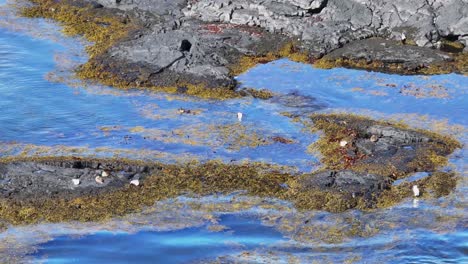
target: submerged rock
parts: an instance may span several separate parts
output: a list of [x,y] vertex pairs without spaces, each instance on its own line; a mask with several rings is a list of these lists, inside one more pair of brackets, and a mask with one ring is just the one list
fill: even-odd
[[78,185],[82,182],[78,179],[72,179],[73,184],[76,185]]

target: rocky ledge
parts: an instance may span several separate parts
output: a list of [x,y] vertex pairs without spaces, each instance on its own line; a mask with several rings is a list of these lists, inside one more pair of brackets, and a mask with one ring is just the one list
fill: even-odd
[[[119,87],[138,87],[210,97],[230,97],[239,95],[231,91],[237,86],[234,76],[258,63],[264,63],[280,57],[288,57],[297,61],[313,63],[323,56],[329,54],[325,61],[318,61],[317,67],[345,66],[402,73],[437,73],[451,71],[466,73],[468,65],[466,53],[468,42],[468,3],[463,0],[398,1],[342,0],[176,0],[172,1],[128,0],[31,0],[37,5],[24,9],[23,14],[35,17],[49,17],[64,23],[67,33],[81,34],[97,44],[88,50],[91,56],[90,61],[79,69],[79,75],[84,78],[93,79]],[[209,92],[204,88],[213,88]]]
[[[457,178],[454,173],[437,171],[447,163],[447,156],[461,146],[458,142],[450,138],[426,131],[411,129],[400,125],[371,120],[363,117],[343,115],[312,115],[308,120],[313,120],[312,129],[323,131],[320,139],[311,147],[311,151],[319,151],[324,168],[312,173],[296,173],[294,169],[264,163],[235,164],[212,161],[205,163],[168,164],[114,159],[99,159],[72,157],[50,157],[4,158],[0,160],[0,218],[14,224],[30,223],[43,220],[53,222],[70,220],[89,221],[100,220],[137,211],[158,201],[183,195],[198,196],[217,194],[227,194],[240,191],[249,196],[276,198],[289,201],[297,208],[303,210],[319,209],[334,212],[339,212],[353,208],[365,210],[392,205],[412,196],[411,185],[418,185],[423,197],[436,197],[449,194],[455,187]],[[416,181],[394,184],[396,180],[405,178],[415,172],[428,172],[429,176]]]

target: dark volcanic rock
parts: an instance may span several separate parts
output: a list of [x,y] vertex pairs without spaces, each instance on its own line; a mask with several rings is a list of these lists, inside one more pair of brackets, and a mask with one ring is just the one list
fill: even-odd
[[384,176],[366,173],[355,172],[350,170],[335,171],[325,170],[302,178],[301,181],[303,188],[319,188],[322,190],[333,190],[352,195],[350,196],[376,195],[380,192],[391,187],[392,181],[390,178]]
[[[104,162],[91,161],[37,162],[30,161],[22,162],[0,163],[0,193],[2,197],[8,197],[16,199],[49,198],[77,197],[85,195],[89,195],[122,187],[129,184],[129,180],[135,177],[140,177],[149,173],[149,167],[141,165],[127,165],[123,163],[111,162]],[[103,180],[102,184],[96,182],[96,177],[102,175],[103,171],[110,175],[106,177],[102,177]],[[80,179],[80,185],[75,185],[71,179]]]
[[426,67],[432,64],[438,64],[452,60],[450,55],[441,51],[415,46],[402,46],[399,42],[386,40],[378,38],[372,38],[370,39],[360,40],[352,42],[340,48],[333,51],[325,56],[325,58],[333,60],[340,58],[344,58],[352,60],[362,60],[370,62],[375,61],[381,62],[384,64],[401,64],[406,69],[410,71],[422,67]]
[[[382,175],[395,179],[417,171],[425,171],[430,172],[436,170],[437,166],[444,165],[443,159],[461,145],[457,141],[425,131],[408,128],[384,122],[380,122],[368,119],[345,115],[323,114],[312,115],[312,120],[319,129],[323,129],[328,136],[321,139],[320,148],[331,156],[325,160],[332,161],[326,164],[335,169],[348,169]],[[344,145],[340,144],[342,140],[346,142]]]
[[[297,42],[301,51],[306,52],[312,58],[318,58],[350,43],[344,48],[333,53],[329,56],[402,63],[410,70],[417,69],[421,66],[448,60],[451,58],[446,54],[429,49],[440,47],[443,39],[449,39],[467,46],[468,37],[468,3],[463,0],[438,0],[428,1],[416,0],[378,1],[364,0],[240,0],[236,1],[222,0],[178,0],[174,1],[158,0],[96,0],[106,8],[115,8],[140,19],[145,26],[125,41],[116,45],[98,60],[105,70],[116,74],[129,83],[163,86],[169,86],[180,83],[202,84],[208,87],[234,87],[236,83],[231,75],[230,66],[235,65],[243,55],[260,56],[272,51],[276,51],[288,42]],[[420,47],[395,45],[391,42],[381,40],[355,41],[374,37],[378,37],[400,41],[404,33],[407,42],[411,42]]]
[[230,74],[229,66],[235,64],[240,57],[247,54],[254,55],[264,54],[271,50],[277,50],[287,42],[287,38],[283,36],[276,36],[260,29],[240,26],[207,24],[198,20],[188,20],[179,26],[169,29],[159,24],[152,26],[148,33],[140,37],[123,42],[112,48],[108,54],[114,60],[134,64],[145,65],[145,71],[137,78],[157,86],[167,86],[185,82],[198,84],[202,83],[209,87],[234,87],[235,82]]

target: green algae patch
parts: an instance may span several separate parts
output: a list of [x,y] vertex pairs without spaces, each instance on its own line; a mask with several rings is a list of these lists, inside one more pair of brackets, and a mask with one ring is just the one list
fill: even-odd
[[[258,164],[232,165],[214,161],[203,164],[191,163],[182,165],[152,164],[139,162],[135,163],[150,167],[151,173],[144,180],[140,186],[126,185],[118,188],[104,189],[96,189],[95,193],[72,198],[66,197],[53,198],[45,197],[36,197],[16,199],[12,197],[4,197],[0,199],[0,218],[14,224],[27,224],[42,221],[52,222],[73,221],[97,221],[109,219],[113,217],[139,211],[146,206],[152,206],[157,201],[175,197],[186,194],[197,195],[205,195],[217,193],[228,193],[239,190],[244,190],[251,195],[267,197],[283,197],[285,192],[281,184],[287,181],[293,175],[280,172],[280,167]],[[62,163],[76,160],[67,158],[42,158],[36,160],[37,162]],[[93,160],[92,162],[109,162],[118,164],[122,161],[108,160]],[[28,161],[28,159],[8,159],[1,162],[11,162]],[[124,163],[132,164],[131,160]]]
[[147,139],[167,143],[175,143],[198,146],[209,146],[213,148],[225,147],[226,149],[238,151],[242,148],[255,148],[261,146],[267,146],[275,143],[290,144],[295,143],[291,139],[279,136],[266,136],[267,132],[256,127],[237,122],[238,123],[220,125],[216,124],[201,124],[189,125],[167,131],[155,128],[145,128],[141,126],[130,128],[128,132],[140,134]]
[[[194,162],[190,163],[169,165],[165,164],[113,159],[109,160],[97,159],[90,160],[74,158],[48,158],[44,157],[35,159],[19,158],[2,159],[0,163],[23,162],[35,161],[50,164],[69,164],[70,162],[111,164],[116,170],[129,165],[149,167],[149,173],[138,187],[128,184],[111,188],[94,189],[90,194],[77,196],[66,194],[53,197],[4,197],[0,199],[0,218],[7,222],[15,225],[36,223],[40,221],[51,222],[76,221],[102,221],[110,218],[140,211],[145,207],[153,206],[156,201],[164,200],[182,195],[199,197],[214,194],[227,194],[237,191],[245,191],[245,195],[254,197],[277,198],[290,201],[301,209],[322,209],[334,212],[339,212],[352,208],[346,198],[337,192],[328,193],[318,190],[305,190],[298,185],[296,174],[288,168],[260,163],[230,164],[214,161],[203,163]],[[289,184],[290,188],[284,187]]]
[[245,96],[249,95],[255,98],[266,100],[270,99],[276,95],[268,89],[259,89],[249,88],[245,88],[240,91],[240,94]]
[[[307,190],[302,190],[300,185],[296,188],[290,190],[300,189],[294,193],[296,205],[300,208],[323,208],[328,211],[337,212],[352,208],[366,210],[376,207],[386,207],[394,205],[413,195],[411,188],[415,184],[419,186],[424,197],[438,197],[449,194],[456,187],[456,178],[453,173],[440,172],[439,169],[448,163],[447,156],[462,145],[458,141],[450,137],[425,130],[409,128],[406,124],[372,120],[368,117],[345,114],[315,114],[310,117],[313,123],[291,116],[298,122],[302,122],[309,131],[316,132],[321,132],[320,138],[308,148],[311,152],[318,153],[321,157],[321,163],[325,166],[320,170],[331,170],[335,171],[350,170],[357,172],[381,175],[393,180],[404,178],[415,172],[431,172],[431,176],[413,183],[406,183],[383,190],[380,194],[374,193],[366,199],[359,197],[351,197],[347,193],[331,192],[317,189]],[[403,141],[394,141],[381,135],[372,134],[372,127],[387,129],[392,132],[397,131],[393,136],[398,137],[400,132]],[[388,148],[381,152],[377,151],[369,153],[366,148],[377,144],[379,140],[389,144]],[[401,144],[398,150],[393,149],[393,144]],[[290,185],[299,183],[296,181]]]
[[297,62],[306,63],[310,63],[310,59],[308,54],[298,48],[298,44],[293,42],[289,42],[277,51],[273,51],[269,52],[262,56],[244,56],[239,59],[237,63],[233,64],[230,68],[232,77],[233,76],[239,75],[259,64],[265,64],[281,58],[287,58],[293,61]]
[[[401,178],[406,176],[410,173],[418,171],[434,171],[438,168],[447,164],[447,156],[457,148],[461,148],[461,144],[453,138],[435,133],[430,131],[418,129],[413,129],[401,123],[394,123],[382,121],[376,121],[366,117],[344,114],[315,114],[310,117],[313,122],[312,131],[322,131],[323,133],[318,141],[309,146],[310,151],[319,151],[322,157],[321,161],[326,168],[336,170],[351,169],[356,171],[376,174],[390,176],[395,179]],[[356,143],[368,144],[375,136],[375,141],[382,140],[372,134],[372,127],[376,127],[392,131],[401,131],[401,137],[413,137],[413,141],[421,140],[421,142],[401,142],[401,147],[415,148],[415,155],[410,157],[399,155],[389,156],[383,159],[375,159],[372,153],[366,153],[362,147],[356,146]],[[347,142],[344,147],[339,144],[343,142]]]
[[[177,94],[184,94],[205,99],[217,99],[222,100],[242,97],[249,94],[260,99],[269,99],[273,95],[266,91],[235,91],[235,83],[221,87],[211,84],[211,80],[199,80],[174,76],[167,76],[156,80],[156,84],[148,80],[150,74],[143,64],[115,61],[106,54],[113,46],[127,39],[132,32],[137,32],[145,28],[141,21],[118,10],[103,8],[96,8],[92,5],[81,4],[68,0],[55,1],[51,0],[30,0],[35,5],[22,8],[21,14],[26,17],[36,18],[41,17],[56,20],[64,27],[63,32],[69,36],[80,35],[94,44],[86,48],[90,57],[87,62],[79,66],[76,72],[76,76],[81,79],[95,81],[102,84],[125,90],[137,88],[157,92],[163,92]],[[236,75],[260,63],[286,57],[298,61],[307,61],[307,56],[297,50],[293,44],[288,44],[279,50],[257,58],[240,58],[238,63],[233,67],[232,74]],[[178,79],[172,82],[171,79]]]
[[419,74],[429,75],[446,74],[453,72],[468,75],[468,53],[464,52],[460,53],[451,54],[453,60],[441,63],[434,63],[430,65],[411,68],[406,67],[401,63],[392,63],[375,60],[370,61],[363,59],[351,59],[342,57],[336,58],[332,58],[325,56],[320,59],[315,61],[314,66],[321,69],[330,69],[340,67],[355,69],[360,69],[364,70],[375,71],[408,75]]
[[338,191],[328,190],[328,191],[316,188],[305,189],[300,183],[300,179],[295,179],[288,182],[290,188],[286,196],[293,200],[295,205],[297,209],[306,210],[324,210],[337,213],[345,211],[356,207],[362,203],[361,198],[353,198],[348,195],[349,194],[341,193]]
[[[87,47],[86,50],[90,57],[88,61],[77,69],[76,75],[81,79],[97,81],[102,84],[111,86],[122,89],[126,89],[139,88],[151,91],[173,93],[180,93],[207,99],[228,99],[240,97],[241,95],[233,90],[235,87],[210,87],[205,83],[201,82],[197,83],[192,83],[188,81],[178,81],[176,84],[167,86],[166,85],[156,86],[149,83],[145,80],[138,80],[130,81],[125,77],[120,74],[120,69],[123,65],[117,62],[113,63],[105,62],[103,58],[110,48],[127,38],[131,32],[137,31],[143,29],[143,26],[139,20],[130,16],[125,16],[119,11],[102,8],[94,8],[91,4],[87,5],[77,5],[75,2],[66,0],[59,1],[49,0],[32,0],[33,6],[25,7],[21,10],[21,14],[26,17],[35,18],[48,18],[57,21],[64,27],[63,32],[71,36],[80,35],[94,44]],[[132,65],[127,65],[126,68],[133,67]],[[140,69],[135,64],[135,70]],[[135,75],[134,71],[129,75]]]
[[[86,63],[80,66],[77,72],[77,76],[82,79],[91,80],[110,86],[124,90],[135,89],[142,89],[154,92],[163,92],[171,94],[183,94],[204,99],[215,99],[222,100],[238,98],[242,97],[242,94],[234,90],[234,86],[226,87],[211,87],[204,82],[190,83],[187,81],[178,81],[172,85],[160,85],[156,86],[143,77],[139,76],[131,80],[121,74],[120,68],[125,65],[126,68],[131,68],[134,66],[129,66],[124,63],[116,63],[103,62],[99,59],[92,59]],[[139,66],[135,66],[132,74],[128,75],[139,75]]]
[[91,4],[87,5],[77,6],[73,2],[65,0],[60,1],[48,0],[30,0],[35,5],[21,9],[21,14],[26,17],[37,18],[41,17],[55,20],[61,23],[64,27],[63,32],[68,35],[72,36],[77,35],[81,35],[94,44],[87,47],[87,51],[91,58],[95,57],[104,53],[112,46],[119,41],[125,38],[131,30],[135,30],[139,27],[135,22],[119,16],[112,14],[110,10],[100,9],[94,8]]
[[456,53],[462,53],[465,47],[461,42],[457,41],[453,41],[446,39],[442,39],[440,49],[447,52]]
[[412,185],[417,185],[420,190],[421,198],[438,198],[449,195],[456,187],[458,179],[455,173],[437,171],[433,173],[429,176],[425,178],[412,182],[404,182],[396,186],[392,186],[392,189],[386,190],[378,197],[377,202],[377,207],[388,207],[393,206],[399,203],[403,200],[410,197],[414,197],[412,190]]

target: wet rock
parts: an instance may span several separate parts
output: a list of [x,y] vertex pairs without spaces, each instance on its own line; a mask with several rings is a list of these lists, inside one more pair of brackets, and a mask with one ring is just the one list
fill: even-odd
[[[146,165],[131,165],[124,162],[101,161],[88,159],[80,161],[53,159],[43,161],[23,161],[4,163],[0,163],[0,187],[2,195],[16,199],[41,198],[75,197],[108,191],[118,188],[128,184],[128,180],[132,179],[138,180],[149,173],[152,169]],[[103,171],[97,167],[115,168],[115,171],[109,170]],[[102,176],[105,172],[107,176]]]
[[123,179],[131,179],[135,174],[136,173],[122,171],[120,173],[119,171],[116,175],[118,178]]
[[80,180],[78,179],[72,179],[73,186],[74,185],[79,185],[80,184]]
[[339,171],[328,170],[315,173],[301,179],[302,188],[318,188],[322,190],[332,190],[356,196],[370,195],[372,194],[376,195],[380,192],[391,187],[392,180],[389,178],[384,176],[347,170]]
[[389,66],[397,64],[405,69],[405,71],[412,72],[416,71],[421,68],[436,64],[452,61],[452,57],[448,54],[444,52],[416,46],[402,45],[396,41],[386,40],[378,38],[371,38],[373,39],[360,40],[347,44],[340,48],[333,51],[324,57],[325,59],[330,60],[344,59],[356,62],[361,61],[370,62],[377,62],[382,63],[384,67],[387,65]]
[[[314,114],[312,120],[317,128],[325,131],[325,135],[320,138],[315,147],[327,155],[320,160],[334,170],[343,169],[348,169],[356,171],[381,175],[396,179],[417,171],[424,171],[429,172],[434,171],[440,166],[445,165],[446,156],[461,146],[456,140],[421,130],[408,128],[398,125],[349,115],[331,114]],[[337,143],[345,139],[348,143],[345,149]],[[369,140],[375,135],[379,141]]]

